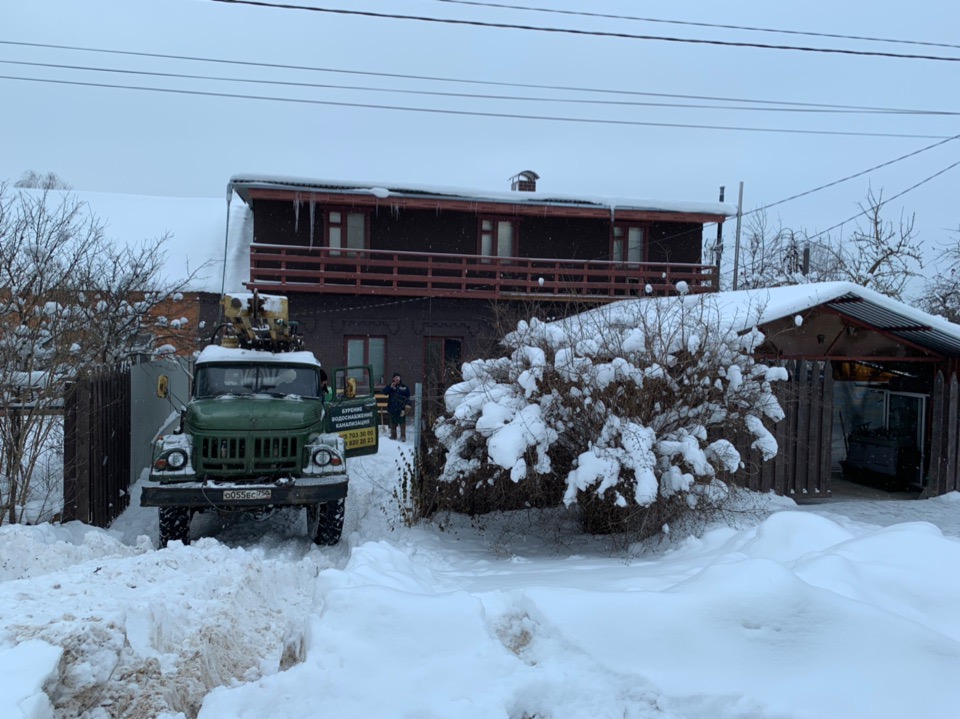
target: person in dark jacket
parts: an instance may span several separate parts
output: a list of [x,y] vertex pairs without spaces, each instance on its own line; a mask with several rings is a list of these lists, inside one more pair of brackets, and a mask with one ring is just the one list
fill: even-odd
[[387,409],[391,439],[397,439],[397,428],[400,427],[400,441],[406,441],[406,415],[411,405],[410,392],[409,388],[403,381],[399,372],[395,372],[392,377],[392,381],[381,392],[387,396]]

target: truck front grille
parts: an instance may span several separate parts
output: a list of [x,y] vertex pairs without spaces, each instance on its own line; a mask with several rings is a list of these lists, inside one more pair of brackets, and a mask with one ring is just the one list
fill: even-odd
[[297,437],[203,437],[199,443],[202,472],[212,472],[232,474],[255,473],[276,473],[298,469],[299,451],[299,443]]
[[298,443],[296,437],[264,437],[254,439],[253,466],[255,470],[293,469],[297,466],[298,452]]

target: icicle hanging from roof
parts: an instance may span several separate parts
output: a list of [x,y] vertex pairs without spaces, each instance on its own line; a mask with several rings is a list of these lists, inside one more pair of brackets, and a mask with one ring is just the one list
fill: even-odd
[[312,249],[314,245],[315,211],[315,195],[311,194],[309,205],[309,218],[310,222],[309,239],[309,247]]
[[301,196],[299,192],[294,193],[294,204],[295,226],[295,233],[299,231],[299,213],[301,200]]

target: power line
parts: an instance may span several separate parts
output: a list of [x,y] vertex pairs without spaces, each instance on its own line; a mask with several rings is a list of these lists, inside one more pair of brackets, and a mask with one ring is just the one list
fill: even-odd
[[327,89],[429,96],[434,97],[516,101],[535,103],[559,103],[627,107],[652,107],[767,112],[786,112],[816,114],[887,114],[907,116],[960,116],[960,111],[893,109],[858,109],[818,107],[774,106],[746,106],[658,102],[629,100],[606,100],[575,98],[537,97],[456,92],[450,92],[350,85],[241,78],[223,76],[124,69],[57,63],[36,62],[0,59],[0,64],[30,67],[36,67],[176,79],[198,80],[318,89]]
[[[954,140],[960,139],[960,134],[951,137],[890,160],[867,169],[774,202],[744,213],[745,216],[759,212],[817,192],[870,173],[878,169],[888,166],[917,155]],[[890,201],[903,195],[955,166],[955,164],[887,200]],[[812,237],[817,237],[859,217],[864,213],[862,212]],[[680,232],[658,239],[663,242],[683,235],[687,232]],[[703,224],[703,230],[718,225],[717,221]]]
[[[960,165],[960,161],[957,161],[920,181],[902,191],[879,203],[878,208],[895,200],[931,181],[937,177]],[[873,208],[868,208],[839,223],[836,224],[827,229],[805,238],[808,240],[815,239],[836,229],[868,213]]]
[[593,31],[564,28],[557,28],[529,25],[409,15],[299,5],[290,3],[271,3],[260,0],[209,0],[213,2],[288,10],[297,10],[340,15],[399,20],[500,29],[509,29],[535,32],[662,42],[760,49],[793,51],[902,59],[917,59],[948,62],[960,62],[960,57],[830,48],[820,48],[807,46],[713,40],[604,31]]
[[856,173],[791,196],[744,213],[744,216],[760,212],[785,203],[814,193],[870,173],[874,171],[901,161],[960,138],[960,134],[954,136],[935,143]]
[[949,139],[939,135],[804,129],[800,128],[773,128],[662,122],[538,115],[498,112],[488,112],[350,102],[242,94],[118,84],[0,75],[0,80],[6,80],[86,87],[129,90],[170,94],[290,103],[297,104],[418,113],[503,119],[535,120],[549,122],[593,124],[634,127],[658,127],[676,129],[690,129],[811,135],[924,139]]
[[[273,69],[291,70],[410,80],[543,90],[579,92],[599,94],[725,102],[736,102],[766,105],[845,109],[908,114],[924,113],[928,111],[900,108],[758,99],[672,93],[662,93],[576,86],[507,82],[424,75],[352,70],[348,69],[247,61],[199,56],[180,55],[53,44],[0,40],[0,45],[62,50],[134,57],[177,60]],[[928,114],[937,114],[936,110]]]
[[442,3],[489,8],[509,9],[552,14],[643,22],[703,28],[733,30],[810,37],[850,40],[955,49],[960,49],[960,45],[953,44],[858,35],[778,29],[753,26],[675,20],[581,11],[576,11],[501,3],[481,2],[474,0],[433,0]]

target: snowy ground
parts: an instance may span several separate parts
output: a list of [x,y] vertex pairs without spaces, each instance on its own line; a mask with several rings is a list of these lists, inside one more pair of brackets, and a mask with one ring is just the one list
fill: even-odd
[[960,494],[918,502],[850,502],[798,507],[786,500],[769,501],[763,517],[741,516],[738,527],[715,527],[700,538],[629,549],[570,533],[559,516],[517,515],[488,518],[480,525],[448,517],[412,529],[404,527],[394,493],[401,444],[383,439],[380,455],[356,461],[343,543],[323,550],[307,542],[302,514],[283,512],[263,520],[197,517],[193,526],[194,544],[156,551],[155,511],[132,506],[108,533],[78,524],[0,527],[0,717],[200,717],[204,719],[328,717],[503,718],[747,718],[956,717],[960,699]]

